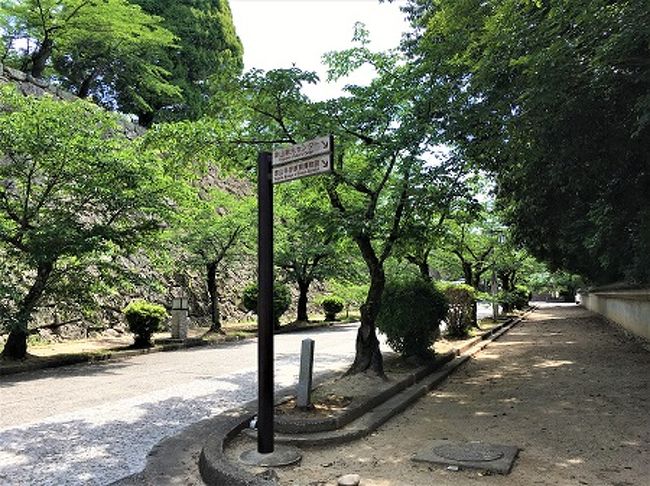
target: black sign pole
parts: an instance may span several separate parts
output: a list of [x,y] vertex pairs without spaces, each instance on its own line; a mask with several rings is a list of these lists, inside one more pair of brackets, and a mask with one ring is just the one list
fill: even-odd
[[258,157],[258,419],[257,423],[258,435],[258,452],[265,454],[274,453],[274,354],[273,291],[273,194],[271,174],[272,154],[267,152],[261,152]]

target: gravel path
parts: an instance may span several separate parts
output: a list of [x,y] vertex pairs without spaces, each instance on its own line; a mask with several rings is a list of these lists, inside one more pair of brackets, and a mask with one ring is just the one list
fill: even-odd
[[[104,485],[139,471],[144,467],[146,455],[156,443],[189,425],[255,398],[257,393],[256,340],[217,347],[144,355],[124,360],[92,365],[81,365],[5,377],[0,380],[0,485]],[[292,385],[297,379],[301,339],[310,337],[316,341],[315,373],[340,368],[350,363],[353,357],[357,325],[348,325],[316,331],[276,336],[276,386],[281,387]]]
[[[559,486],[645,486],[650,484],[650,355],[649,350],[594,314],[573,305],[542,307],[499,340],[491,344],[441,386],[369,437],[343,446],[306,450],[300,467],[278,470],[282,485],[335,485],[337,476],[348,473],[360,473],[363,486],[457,486],[478,485],[527,486],[536,485]],[[510,476],[490,476],[470,470],[449,471],[439,467],[413,463],[410,458],[433,441],[445,439],[460,442],[476,441],[517,446],[522,448]]]

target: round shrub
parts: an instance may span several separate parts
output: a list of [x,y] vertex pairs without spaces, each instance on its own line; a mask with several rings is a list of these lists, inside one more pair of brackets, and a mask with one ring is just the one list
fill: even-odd
[[[289,288],[285,285],[275,283],[273,290],[273,318],[274,326],[276,329],[280,327],[280,317],[288,310],[291,303],[291,296]],[[244,288],[242,296],[242,303],[247,310],[257,313],[258,299],[258,287],[257,283],[251,283]]]
[[340,297],[332,296],[323,299],[321,305],[325,313],[325,319],[328,321],[332,321],[336,319],[336,314],[344,309],[344,301]]
[[530,292],[528,288],[524,286],[517,285],[514,290],[508,291],[510,292],[505,292],[501,300],[505,311],[508,311],[514,309],[524,309],[528,304],[530,297]]
[[127,321],[130,330],[135,336],[134,347],[149,347],[152,345],[151,340],[153,333],[159,330],[163,321],[169,317],[164,307],[144,300],[134,300],[127,305],[122,311]]
[[422,358],[430,357],[432,353],[431,347],[439,333],[439,325],[447,311],[447,303],[442,293],[430,282],[419,279],[387,283],[383,294],[381,306],[377,321],[377,328],[386,335],[388,344],[405,358],[413,357]]
[[443,293],[448,303],[448,309],[445,321],[447,325],[447,334],[451,337],[461,338],[467,336],[473,324],[474,310],[474,306],[476,302],[476,291],[472,286],[465,284],[457,284],[449,283],[440,285],[440,289]]

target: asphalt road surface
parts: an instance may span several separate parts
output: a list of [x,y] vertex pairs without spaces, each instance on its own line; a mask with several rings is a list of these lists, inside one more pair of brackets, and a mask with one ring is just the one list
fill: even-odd
[[[189,425],[256,398],[257,390],[257,340],[250,340],[213,347],[151,354],[97,364],[79,365],[27,373],[0,378],[0,485],[104,485],[139,471],[144,467],[146,455],[156,443]],[[357,325],[342,325],[337,327],[275,336],[276,387],[291,386],[297,381],[301,340],[309,337],[315,340],[315,373],[343,368],[352,362]]]

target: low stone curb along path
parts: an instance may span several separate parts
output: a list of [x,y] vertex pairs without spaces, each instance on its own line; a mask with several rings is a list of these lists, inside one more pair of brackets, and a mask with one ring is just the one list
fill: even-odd
[[[539,308],[522,323],[478,353],[447,380],[372,434],[353,442],[334,446],[305,448],[301,466],[275,469],[280,485],[334,484],[344,474],[359,474],[363,486],[471,486],[646,486],[650,475],[650,418],[647,411],[650,400],[650,355],[646,347],[597,315],[571,304],[540,304]],[[452,467],[414,462],[416,455],[424,451],[436,451],[436,443],[448,446],[470,444],[514,446],[519,449],[518,458],[508,476],[486,473],[468,466]],[[249,445],[239,439],[226,450],[233,461],[241,449]]]
[[[275,483],[251,475],[238,466],[227,461],[223,455],[224,445],[246,428],[257,411],[256,400],[243,406],[230,410],[218,416],[194,425],[177,435],[158,444],[149,456],[146,467],[142,472],[118,482],[114,486],[149,485],[203,484],[203,480],[208,484],[235,486],[240,485],[254,485],[267,486]],[[411,387],[400,397],[395,398],[388,406],[384,404],[376,409],[374,414],[367,414],[359,420],[365,422],[353,434],[346,436],[344,440],[349,440],[370,433],[391,417],[400,412],[418,398],[428,391],[428,387],[440,382],[472,356],[520,322],[522,318],[507,321],[475,338],[453,351],[456,356],[464,355],[448,363],[449,367],[426,378],[427,382],[424,386]],[[287,394],[293,390],[289,388],[278,393],[278,397]],[[203,478],[199,474],[196,465],[198,458]],[[180,459],[175,462],[169,460],[172,456]],[[317,381],[321,381],[329,377],[320,376]],[[331,433],[336,437],[339,431],[335,431]]]

